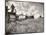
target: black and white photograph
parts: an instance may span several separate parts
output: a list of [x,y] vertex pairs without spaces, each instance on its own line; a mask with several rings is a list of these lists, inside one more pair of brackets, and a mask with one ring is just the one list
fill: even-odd
[[43,33],[44,31],[44,3],[38,2],[25,1],[20,1],[10,0],[6,0],[5,3],[5,31],[6,35],[9,34],[19,34],[32,33]]

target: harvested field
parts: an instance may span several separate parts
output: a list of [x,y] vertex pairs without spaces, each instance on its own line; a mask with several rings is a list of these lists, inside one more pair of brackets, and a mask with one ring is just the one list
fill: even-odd
[[33,33],[38,32],[44,32],[44,18],[37,18],[39,19],[34,20],[36,19],[28,19],[20,21],[12,22],[6,24],[6,32],[15,33],[26,33],[31,32],[29,33],[35,32]]

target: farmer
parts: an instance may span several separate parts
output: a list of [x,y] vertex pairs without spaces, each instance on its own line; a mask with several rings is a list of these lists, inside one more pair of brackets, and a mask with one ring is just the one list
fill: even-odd
[[15,8],[13,4],[11,6],[12,11],[11,9],[12,14],[14,10],[14,8]]

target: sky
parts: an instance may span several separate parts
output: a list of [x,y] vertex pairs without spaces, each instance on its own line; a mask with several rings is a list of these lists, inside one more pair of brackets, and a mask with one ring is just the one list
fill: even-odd
[[24,15],[27,14],[29,16],[33,14],[33,15],[36,14],[40,14],[43,18],[44,14],[43,16],[44,8],[44,7],[43,3],[39,3],[35,2],[37,3],[33,2],[18,2],[8,1],[8,3],[6,5],[10,6],[9,7],[13,4],[14,4],[16,11],[17,9],[17,14],[19,14],[23,13]]

